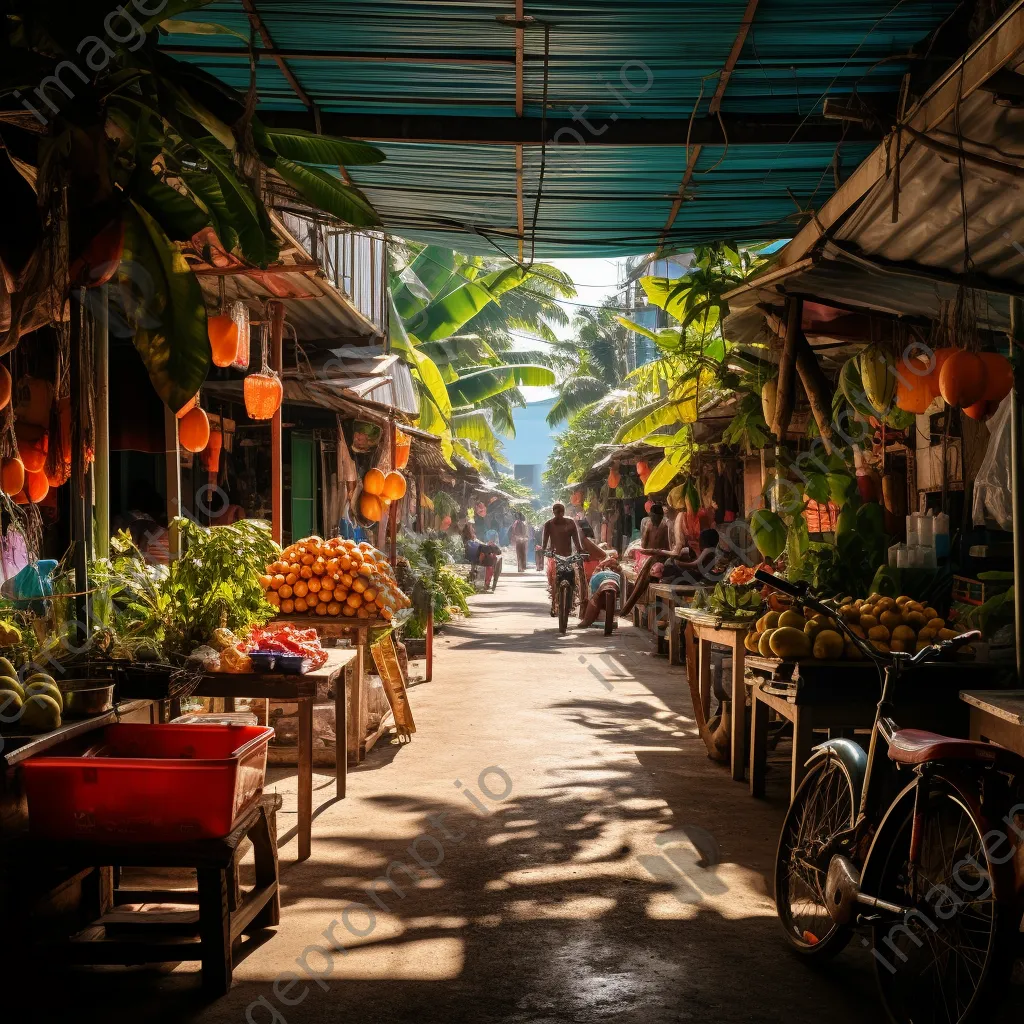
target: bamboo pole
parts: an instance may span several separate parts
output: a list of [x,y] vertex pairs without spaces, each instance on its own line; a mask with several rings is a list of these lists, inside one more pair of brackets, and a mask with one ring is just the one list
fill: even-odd
[[110,495],[109,396],[109,340],[108,285],[104,284],[100,290],[99,301],[96,308],[94,339],[95,409],[95,459],[93,469],[95,493],[95,534],[94,549],[97,557],[108,558],[110,550]]
[[[279,544],[283,543],[283,472],[282,403],[271,420],[271,483],[272,537]],[[274,299],[267,304],[270,317],[270,367],[280,375],[283,369],[283,332],[285,308],[282,302]]]
[[71,517],[72,557],[75,579],[76,640],[79,648],[84,648],[89,633],[88,622],[88,583],[87,560],[88,498],[85,487],[86,476],[85,449],[83,425],[87,415],[85,397],[83,365],[83,342],[85,309],[82,289],[76,288],[71,292],[70,309],[70,375],[72,422]]
[[[397,555],[397,524],[402,499],[391,502],[388,526],[388,560],[394,568]],[[393,417],[389,422],[390,462],[391,469],[395,470],[397,463],[397,425]]]

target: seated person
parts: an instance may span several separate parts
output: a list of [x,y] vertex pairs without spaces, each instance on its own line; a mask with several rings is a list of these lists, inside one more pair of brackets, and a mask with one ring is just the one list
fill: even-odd
[[702,584],[719,582],[733,565],[732,553],[721,547],[719,533],[713,529],[706,529],[701,532],[698,543],[699,550],[695,552],[683,543],[678,543],[665,562],[662,579],[666,582]]

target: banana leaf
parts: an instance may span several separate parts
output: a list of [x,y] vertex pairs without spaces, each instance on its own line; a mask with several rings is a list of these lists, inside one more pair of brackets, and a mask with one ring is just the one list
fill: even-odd
[[267,129],[266,135],[276,152],[285,159],[307,164],[324,165],[345,165],[354,166],[380,163],[385,160],[385,154],[377,148],[366,143],[343,138],[320,135],[299,129],[275,129]]
[[507,365],[484,369],[462,376],[456,381],[448,386],[448,393],[453,405],[473,405],[482,400],[517,386],[552,386],[555,382],[555,375],[548,367],[530,365]]
[[121,308],[133,332],[133,341],[145,365],[157,394],[175,412],[192,398],[206,379],[211,365],[211,353],[204,299],[199,283],[180,252],[153,218],[139,204],[133,203],[125,210],[125,247],[116,280],[120,288]]
[[308,201],[316,207],[356,227],[373,227],[379,224],[377,213],[356,188],[352,188],[333,175],[315,168],[310,168],[280,156],[274,161],[274,169]]
[[407,321],[407,329],[419,342],[434,342],[444,340],[457,332],[483,308],[493,301],[493,296],[487,288],[477,283],[467,282],[442,298],[437,298]]

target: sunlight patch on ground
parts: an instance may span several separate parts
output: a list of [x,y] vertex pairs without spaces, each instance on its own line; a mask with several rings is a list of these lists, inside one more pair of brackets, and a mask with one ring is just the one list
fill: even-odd
[[536,900],[523,900],[513,901],[509,904],[508,913],[514,919],[522,921],[546,919],[575,920],[597,920],[614,909],[617,901],[608,897],[589,896],[576,897],[556,902],[543,902]]
[[398,942],[391,946],[377,945],[371,948],[352,947],[347,956],[335,961],[339,966],[338,975],[348,980],[417,981],[447,981],[457,979],[464,969],[465,942],[456,936]]

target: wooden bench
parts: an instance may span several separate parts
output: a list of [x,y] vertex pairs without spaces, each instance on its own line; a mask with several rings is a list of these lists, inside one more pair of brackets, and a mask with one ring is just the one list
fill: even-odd
[[[276,829],[276,814],[281,797],[267,794],[246,815],[231,834],[221,839],[152,844],[74,841],[60,843],[27,839],[17,844],[24,863],[57,865],[72,869],[97,869],[100,878],[97,919],[64,942],[48,944],[43,953],[67,965],[129,965],[198,961],[202,964],[202,984],[213,995],[223,995],[230,989],[233,971],[233,946],[243,934],[275,926],[281,921]],[[195,890],[121,888],[114,882],[122,867],[195,868],[198,883]],[[239,848],[246,837],[252,842],[255,859],[255,885],[251,891],[242,893],[238,877]],[[180,905],[175,910],[136,909],[145,905]],[[180,908],[195,903],[196,910]]]
[[[651,583],[648,587],[648,598],[653,609],[657,642],[657,651],[659,655],[667,654],[671,665],[682,665],[682,628],[680,620],[675,614],[675,608],[685,607],[696,592],[696,586],[685,584],[661,583]],[[665,621],[665,629],[661,627],[661,621]]]

